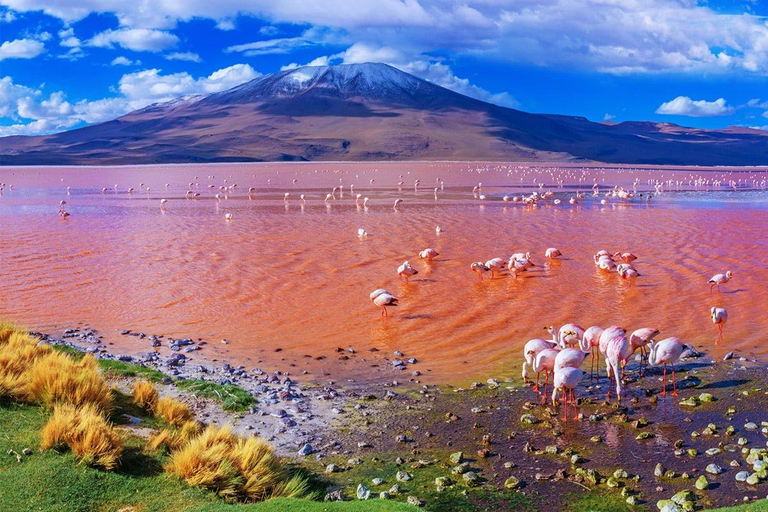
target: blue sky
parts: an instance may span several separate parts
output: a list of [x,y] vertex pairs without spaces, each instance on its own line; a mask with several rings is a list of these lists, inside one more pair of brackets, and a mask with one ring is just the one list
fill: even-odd
[[528,111],[580,115],[595,121],[646,120],[709,128],[737,125],[768,129],[768,1],[764,0],[421,0],[279,0],[130,0],[0,0],[0,135],[49,133],[112,119],[131,110],[183,95],[215,92],[294,65],[385,62],[443,86],[488,101]]

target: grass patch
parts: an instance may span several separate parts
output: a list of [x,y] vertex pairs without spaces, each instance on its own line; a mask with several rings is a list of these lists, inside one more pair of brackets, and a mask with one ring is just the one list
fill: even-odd
[[248,410],[256,401],[246,390],[234,385],[222,385],[195,379],[189,379],[175,382],[178,388],[198,396],[212,399],[221,402],[223,409],[230,412],[243,412]]
[[156,369],[139,365],[114,360],[102,359],[99,362],[99,366],[105,374],[118,377],[140,378],[154,382],[161,382],[166,375]]

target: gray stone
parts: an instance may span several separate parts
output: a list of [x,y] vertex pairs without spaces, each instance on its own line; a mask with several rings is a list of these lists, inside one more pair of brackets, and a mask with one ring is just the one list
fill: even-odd
[[309,443],[305,443],[300,449],[298,453],[302,456],[307,456],[313,453],[313,448]]
[[371,490],[367,487],[361,483],[361,484],[358,485],[356,492],[357,498],[360,500],[367,500],[369,499],[371,494]]
[[398,471],[396,474],[396,480],[402,482],[406,482],[412,480],[412,475],[405,471]]

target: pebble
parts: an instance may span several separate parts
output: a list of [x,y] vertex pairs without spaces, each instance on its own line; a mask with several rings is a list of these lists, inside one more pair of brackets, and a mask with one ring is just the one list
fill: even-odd
[[706,466],[705,471],[708,473],[716,475],[720,474],[724,472],[723,468],[722,468],[716,464],[713,463]]
[[299,455],[303,456],[307,456],[313,453],[313,448],[309,443],[305,443],[300,449],[298,453]]
[[356,492],[357,498],[360,500],[367,500],[369,499],[371,494],[371,490],[367,487],[361,483],[361,484],[358,485]]
[[412,475],[405,471],[398,471],[396,474],[396,480],[402,482],[406,482],[412,480]]
[[735,479],[738,482],[746,482],[747,479],[750,475],[750,473],[746,471],[741,471],[736,474]]

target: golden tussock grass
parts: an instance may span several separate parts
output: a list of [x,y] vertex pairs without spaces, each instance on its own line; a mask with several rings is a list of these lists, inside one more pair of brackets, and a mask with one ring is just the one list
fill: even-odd
[[285,463],[274,454],[273,448],[263,439],[253,437],[243,438],[235,435],[227,428],[209,427],[182,448],[172,453],[170,461],[166,467],[167,471],[178,476],[191,486],[199,486],[212,490],[228,501],[241,500],[256,502],[279,496],[302,497],[309,495],[309,483],[301,476],[291,476]]
[[36,360],[51,352],[50,347],[44,345],[38,346],[38,340],[23,331],[14,328],[6,324],[0,324],[0,385],[8,389],[11,397],[18,401],[27,401],[26,388],[29,378],[29,373]]
[[160,450],[169,453],[178,450],[183,447],[190,441],[202,432],[202,425],[196,421],[187,421],[179,428],[167,428],[150,437],[147,443],[147,448],[153,451]]
[[155,415],[159,417],[171,425],[176,426],[181,426],[185,423],[192,420],[194,416],[191,410],[186,404],[169,397],[162,397],[156,400],[153,411]]
[[119,463],[123,448],[122,438],[116,433],[98,408],[92,404],[87,404],[83,406],[76,406],[72,404],[60,404],[55,407],[51,417],[41,432],[41,450],[69,448],[84,464],[101,467],[107,470],[114,470]]
[[39,402],[49,407],[59,404],[71,404],[77,406],[92,404],[104,412],[110,411],[113,403],[112,393],[106,381],[99,371],[97,361],[88,354],[79,361],[63,353],[52,351],[35,360],[27,378],[26,392],[30,400]]
[[159,397],[159,396],[152,383],[146,380],[136,380],[134,384],[134,389],[132,395],[132,402],[139,407],[148,411],[152,411]]

